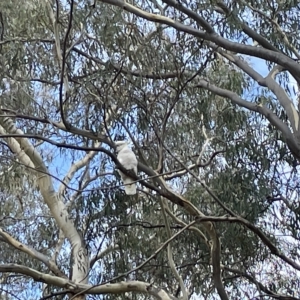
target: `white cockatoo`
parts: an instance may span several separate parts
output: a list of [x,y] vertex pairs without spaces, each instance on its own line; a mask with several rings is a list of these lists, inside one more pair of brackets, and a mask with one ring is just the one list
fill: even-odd
[[[117,154],[117,158],[123,167],[128,170],[133,170],[136,175],[137,175],[137,166],[138,162],[136,157],[134,153],[128,146],[128,142],[126,141],[119,141],[115,142]],[[125,193],[128,195],[132,195],[136,194],[136,183],[134,183],[134,180],[119,170],[118,171],[122,179],[123,183],[125,187]]]

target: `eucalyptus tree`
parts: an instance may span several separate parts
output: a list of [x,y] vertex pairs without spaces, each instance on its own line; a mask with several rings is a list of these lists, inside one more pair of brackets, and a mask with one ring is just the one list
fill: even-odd
[[[293,2],[200,1],[135,1],[109,0],[90,2],[29,0],[23,3],[14,0],[0,3],[1,112],[0,118],[1,159],[0,251],[1,297],[12,299],[145,299],[151,297],[162,299],[253,299],[263,297],[278,299],[299,299],[299,216],[297,166],[300,157],[298,91],[300,77],[298,27],[299,5]],[[122,168],[115,154],[115,139],[130,139],[138,161],[138,177]],[[137,196],[125,195],[116,167],[138,182]]]

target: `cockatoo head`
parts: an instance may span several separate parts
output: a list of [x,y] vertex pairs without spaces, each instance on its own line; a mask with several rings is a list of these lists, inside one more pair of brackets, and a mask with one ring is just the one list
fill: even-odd
[[128,141],[124,140],[122,141],[116,141],[115,143],[116,147],[116,151],[117,153],[119,152],[124,148],[128,146]]

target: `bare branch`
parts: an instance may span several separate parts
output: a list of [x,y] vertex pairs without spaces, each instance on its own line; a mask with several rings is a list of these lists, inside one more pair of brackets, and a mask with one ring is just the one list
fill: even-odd
[[163,0],[163,2],[177,9],[185,14],[195,21],[201,26],[210,34],[215,33],[215,31],[211,25],[204,19],[200,16],[200,15],[184,6],[182,3],[174,1],[175,0]]
[[119,294],[127,292],[138,292],[148,294],[162,300],[175,300],[176,298],[168,295],[164,290],[147,283],[139,281],[129,281],[125,282],[123,281],[119,283],[101,285],[97,286],[93,286],[86,284],[75,283],[68,279],[58,277],[42,273],[31,268],[16,264],[4,264],[0,266],[0,272],[5,273],[9,272],[26,275],[30,277],[39,282],[42,282],[62,288],[67,288],[69,292],[75,293],[94,294]]
[[[179,235],[190,227],[196,223],[196,221],[193,221],[187,225],[171,237],[160,246],[151,256],[142,263],[136,267],[125,273],[117,276],[108,281],[105,282],[98,286],[108,285],[106,284],[112,281],[118,280],[123,277],[125,277],[134,272],[135,272],[140,269],[156,256],[159,253],[173,240]],[[78,293],[76,296],[87,292],[87,289],[86,291]]]
[[218,12],[223,13],[225,13],[227,17],[232,17],[232,15],[235,19],[236,23],[240,25],[244,33],[245,33],[255,41],[256,41],[263,47],[270,50],[277,52],[279,52],[279,50],[275,47],[267,40],[262,36],[255,31],[246,24],[240,20],[236,14],[231,10],[230,10],[224,2],[220,0],[218,0],[217,5],[223,10],[218,10]]
[[260,74],[250,67],[248,63],[247,63],[237,56],[226,52],[220,49],[216,49],[216,51],[233,63],[237,66],[262,86],[268,87],[274,94],[277,98],[279,102],[286,112],[290,121],[295,134],[299,136],[299,115],[293,103],[284,90],[274,79],[277,74],[284,69],[283,67],[278,65],[274,66],[270,72],[267,77],[263,78]]
[[247,45],[234,42],[228,40],[214,33],[210,34],[206,32],[198,30],[190,26],[185,25],[179,22],[164,16],[159,15],[150,13],[138,8],[137,7],[126,2],[121,0],[101,0],[101,2],[111,4],[117,6],[142,18],[151,21],[159,23],[168,25],[180,31],[188,33],[194,36],[205,40],[210,41],[221,47],[230,51],[253,56],[277,63],[283,66],[289,70],[294,74],[300,73],[300,65],[298,64],[292,59],[285,55],[281,53],[266,49]]
[[[219,151],[215,151],[207,161],[203,163],[198,163],[187,166],[188,171],[189,170],[192,170],[196,168],[203,168],[209,166],[213,160],[215,156],[216,156],[221,153],[225,153],[225,150],[221,150]],[[160,175],[164,175],[164,179],[168,181],[169,180],[179,177],[180,177],[188,173],[189,172],[185,169],[187,168],[180,168],[180,169],[172,171],[166,172]],[[171,175],[167,175],[170,174],[171,172]],[[199,157],[201,157],[200,154]]]
[[[278,23],[278,22],[271,18],[266,14],[260,10],[257,9],[250,4],[244,2],[248,7],[262,16],[274,25],[280,34],[282,38],[282,40],[288,48],[290,50],[291,50],[294,55],[299,59],[300,59],[300,54],[293,44],[291,44],[288,39],[287,36],[282,29]],[[261,44],[262,46],[264,45],[262,44]]]
[[90,261],[90,268],[92,268],[95,263],[99,260],[101,259],[108,254],[114,251],[114,250],[118,250],[119,248],[119,246],[117,245],[109,245],[106,249],[92,257]]
[[82,239],[74,225],[73,221],[69,217],[69,215],[62,200],[55,190],[53,184],[51,176],[46,175],[48,170],[44,163],[42,158],[38,152],[26,138],[24,138],[24,134],[21,130],[16,128],[11,119],[7,117],[4,117],[0,119],[0,133],[12,132],[12,133],[20,136],[21,138],[17,137],[6,139],[9,145],[12,150],[24,164],[34,168],[37,172],[41,171],[44,175],[37,174],[37,183],[44,200],[50,210],[52,215],[55,219],[59,228],[61,229],[70,242],[73,250],[74,260],[76,263],[73,264],[73,273],[78,281],[85,277],[85,275],[88,270],[88,264],[85,247],[84,247]]
[[30,247],[20,242],[15,239],[1,228],[0,229],[0,235],[4,240],[7,243],[12,246],[16,249],[25,253],[29,255],[33,258],[38,260],[45,264],[49,269],[50,270],[56,275],[63,278],[67,278],[67,276],[61,271],[59,269],[57,265],[45,255]]
[[214,85],[203,79],[201,79],[195,87],[204,88],[220,96],[230,99],[233,103],[246,108],[252,111],[257,112],[266,117],[270,122],[274,126],[281,131],[292,153],[299,159],[300,157],[299,152],[300,154],[300,149],[298,145],[295,141],[294,137],[288,126],[282,122],[280,118],[275,115],[272,111],[265,106],[254,104],[256,103],[251,103],[243,99],[235,93],[225,89],[220,88]]
[[240,270],[235,269],[224,266],[222,266],[223,269],[229,272],[236,274],[249,280],[249,282],[250,282],[258,286],[260,290],[264,292],[267,295],[275,299],[284,300],[299,300],[299,298],[297,298],[290,296],[278,294],[272,291],[260,282],[259,282],[252,276]]
[[[175,263],[173,257],[172,250],[170,242],[167,247],[167,252],[168,262],[171,269],[175,277],[179,283],[179,285],[183,294],[183,295],[182,299],[187,300],[188,300],[188,293],[187,289],[184,284],[182,277],[181,277],[176,269]],[[166,200],[160,197],[160,203],[162,211],[163,217],[165,224],[168,238],[171,238],[172,235],[171,234],[170,226],[166,213],[166,209],[168,206]]]
[[[80,160],[72,164],[71,168],[65,176],[63,180],[63,184],[60,185],[59,189],[59,193],[62,195],[70,182],[77,171],[84,167],[87,167],[88,163],[99,153],[95,151],[90,151]],[[96,141],[94,147],[99,147],[100,143]]]
[[220,217],[213,217],[210,216],[206,217],[199,217],[200,222],[204,221],[221,222],[235,222],[240,223],[244,225],[257,235],[261,240],[269,249],[271,253],[280,258],[295,269],[300,270],[300,265],[294,261],[289,258],[274,245],[268,238],[259,228],[255,226],[245,219],[241,217],[226,217],[228,216]]

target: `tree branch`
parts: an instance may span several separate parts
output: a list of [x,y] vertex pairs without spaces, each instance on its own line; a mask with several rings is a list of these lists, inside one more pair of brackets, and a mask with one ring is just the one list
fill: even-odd
[[220,36],[215,33],[208,33],[183,24],[168,17],[150,13],[138,8],[137,7],[126,2],[121,0],[101,0],[101,2],[106,3],[117,6],[142,18],[151,21],[159,23],[168,25],[180,31],[185,32],[201,39],[207,40],[212,42],[221,47],[230,51],[248,55],[264,59],[281,65],[290,70],[292,74],[300,74],[300,65],[294,62],[294,60],[285,55],[281,53],[266,49],[247,45],[234,42],[228,40]]
[[[252,5],[248,3],[244,3],[255,12],[259,14],[273,24],[281,35],[282,39],[286,45],[289,50],[299,59],[300,59],[300,54],[294,45],[290,43],[287,37],[287,36],[278,23],[278,22],[268,16],[268,15],[252,6]],[[264,45],[262,44],[258,41],[262,46]]]
[[194,20],[201,26],[209,33],[215,33],[215,31],[211,25],[203,18],[200,15],[186,7],[181,3],[177,1],[177,2],[173,0],[163,0],[163,2],[169,5],[182,12]]
[[252,283],[256,285],[262,291],[267,295],[275,299],[282,300],[299,300],[299,298],[297,298],[285,295],[282,295],[275,293],[269,289],[260,282],[259,282],[252,276],[240,270],[235,269],[224,266],[221,266],[223,269],[229,272],[236,274],[247,279]]
[[119,248],[119,246],[117,245],[109,245],[106,249],[95,255],[90,259],[90,268],[92,268],[95,263],[100,259],[101,259],[106,255],[114,251],[114,250],[118,250]]
[[49,269],[51,271],[56,275],[63,278],[67,278],[67,277],[58,267],[58,266],[45,255],[30,247],[20,242],[15,239],[1,228],[0,229],[0,235],[4,240],[7,243],[16,249],[23,252],[40,261],[46,265]]
[[[161,252],[167,245],[179,235],[190,227],[194,225],[196,222],[197,221],[193,221],[187,225],[171,237],[160,246],[152,255],[139,265],[136,267],[127,272],[117,276],[113,278],[108,281],[103,283],[100,285],[99,286],[107,285],[108,282],[119,280],[121,278],[127,276],[132,273],[140,269],[150,261],[157,256],[157,254]],[[84,291],[74,295],[77,296],[83,294],[88,291]]]
[[[69,171],[68,172],[65,176],[62,183],[59,188],[59,194],[63,195],[64,192],[66,188],[70,182],[77,171],[84,167],[88,165],[88,163],[99,153],[96,151],[90,151],[80,160],[72,164]],[[97,148],[100,144],[99,142],[96,142],[94,146]]]
[[[131,70],[127,69],[122,66],[115,63],[111,61],[109,61],[109,63],[103,61],[96,57],[91,56],[87,53],[75,47],[71,50],[85,57],[98,64],[102,66],[105,66],[109,71],[112,67],[115,71],[122,73],[123,74],[127,74],[131,75],[135,77],[140,77],[144,78],[157,80],[168,79],[177,78],[178,76],[178,71],[170,72],[161,74],[157,74],[145,73],[141,71],[137,70]],[[96,73],[100,71],[96,70],[95,73]]]
[[204,222],[208,221],[217,222],[233,222],[240,223],[244,225],[258,236],[261,240],[269,249],[271,253],[280,258],[295,269],[300,270],[300,264],[297,263],[289,258],[280,251],[259,228],[255,226],[251,223],[245,219],[241,217],[226,217],[228,216],[220,217],[214,217],[209,216],[205,217],[200,217],[198,218],[199,222]]
[[[82,239],[74,225],[73,221],[71,220],[64,204],[61,198],[55,190],[53,184],[51,176],[47,175],[48,170],[44,163],[42,158],[38,152],[24,135],[23,131],[17,129],[11,119],[7,117],[2,117],[0,120],[0,134],[6,134],[6,131],[20,136],[21,137],[7,138],[7,142],[12,150],[24,164],[34,168],[38,172],[40,171],[43,175],[37,173],[37,183],[44,200],[51,212],[58,226],[63,232],[71,244],[74,262],[73,267],[73,277],[80,281],[85,277],[89,267],[85,247]],[[28,163],[28,157],[30,160]]]
[[259,113],[267,118],[270,122],[275,127],[282,132],[283,136],[287,143],[292,153],[300,160],[300,148],[295,141],[294,137],[288,126],[281,121],[271,110],[264,106],[249,102],[243,99],[235,93],[225,89],[220,88],[214,85],[203,79],[200,79],[198,83],[195,87],[203,88],[208,90],[218,95],[229,99],[235,104],[239,106],[244,107],[252,111]]
[[[262,36],[252,29],[246,24],[240,20],[236,14],[231,10],[230,10],[224,2],[220,0],[218,0],[216,4],[222,9],[222,13],[224,13],[227,17],[232,16],[233,16],[237,24],[240,25],[244,33],[245,33],[255,41],[256,41],[263,47],[270,50],[277,52],[279,52],[279,50],[275,47],[267,40]],[[219,9],[218,12],[220,12]]]
[[147,283],[139,281],[131,281],[109,284],[94,286],[86,284],[75,283],[68,279],[62,278],[55,276],[42,273],[31,268],[16,264],[4,264],[0,266],[0,272],[5,273],[9,272],[26,275],[32,278],[36,281],[41,282],[58,287],[69,289],[66,292],[90,294],[118,294],[128,292],[138,292],[148,294],[162,300],[175,300],[176,298],[168,295],[164,290]]
[[[179,285],[183,295],[182,299],[184,300],[188,300],[188,293],[187,289],[184,284],[182,277],[181,277],[176,269],[175,263],[173,257],[172,250],[170,242],[167,247],[167,253],[168,261],[170,268],[172,271],[176,279],[179,283]],[[170,226],[166,213],[166,209],[168,206],[166,200],[161,197],[159,197],[163,217],[165,224],[167,234],[168,238],[171,238],[171,233]]]
[[288,118],[290,121],[295,134],[299,134],[299,116],[297,111],[293,103],[283,88],[276,82],[274,78],[277,73],[283,70],[283,67],[276,65],[265,78],[263,77],[257,72],[252,68],[247,63],[237,56],[226,52],[220,49],[215,48],[215,50],[230,61],[232,62],[247,74],[253,79],[260,85],[268,88],[272,91],[287,114]]
[[66,132],[75,134],[76,135],[83,136],[89,138],[93,140],[98,140],[100,141],[107,140],[106,136],[87,130],[80,129],[73,126],[72,127],[67,129],[63,123],[61,122],[57,122],[50,120],[46,118],[41,118],[33,116],[23,115],[25,114],[20,114],[13,110],[3,108],[2,111],[11,113],[13,115],[0,115],[0,117],[8,117],[13,118],[15,117],[20,118],[37,121],[46,124],[50,124],[54,126],[56,128]]
[[[227,300],[229,299],[223,284],[222,280],[220,264],[221,262],[221,247],[220,240],[215,229],[214,225],[212,223],[208,223],[205,227],[206,230],[209,234],[211,239],[210,243],[211,257],[213,269],[213,275],[214,283],[219,295],[222,300]],[[206,185],[190,170],[175,156],[173,154],[164,143],[160,141],[164,147],[172,157],[188,171],[188,173],[192,175],[200,184],[206,187]],[[206,142],[199,156],[199,160],[207,144]],[[200,216],[205,214],[199,213]],[[207,138],[205,130],[204,134]]]

